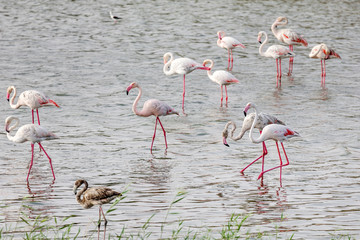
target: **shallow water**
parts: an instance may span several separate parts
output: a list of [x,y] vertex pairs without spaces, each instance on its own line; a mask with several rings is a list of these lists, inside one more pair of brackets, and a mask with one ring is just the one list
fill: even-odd
[[[29,143],[17,144],[10,142],[3,132],[0,139],[0,205],[0,226],[13,226],[20,221],[20,211],[33,219],[38,215],[62,217],[76,215],[67,221],[82,229],[81,236],[85,238],[96,229],[97,207],[85,211],[78,205],[72,192],[72,185],[77,178],[84,178],[92,185],[105,185],[121,191],[128,187],[126,197],[109,216],[108,234],[119,234],[124,226],[127,234],[137,234],[145,222],[154,214],[150,227],[154,239],[159,238],[161,224],[171,202],[178,191],[187,191],[186,198],[175,204],[170,211],[178,214],[168,216],[167,221],[174,224],[164,227],[167,237],[176,228],[178,219],[184,220],[185,229],[221,228],[233,213],[249,215],[244,231],[277,233],[281,239],[289,238],[294,232],[294,239],[327,239],[332,234],[347,234],[360,239],[358,223],[360,217],[359,158],[359,63],[358,26],[360,5],[359,1],[326,1],[315,3],[308,1],[225,1],[219,2],[185,1],[123,1],[74,1],[42,2],[17,1],[0,3],[1,41],[0,70],[4,100],[0,106],[2,120],[12,114],[20,118],[22,124],[30,123],[31,116],[29,108],[11,109],[5,99],[6,88],[14,84],[20,92],[29,89],[41,90],[54,99],[62,108],[43,108],[39,110],[43,126],[57,134],[60,139],[42,143],[53,160],[56,180],[53,184],[47,157],[37,150],[28,188],[25,181],[31,154]],[[143,86],[142,104],[146,98],[159,98],[180,111],[182,96],[182,76],[165,76],[162,71],[164,53],[171,51],[177,56],[189,57],[201,62],[207,58],[214,59],[214,69],[227,69],[227,52],[216,45],[216,32],[221,29],[240,40],[247,48],[234,50],[234,68],[232,72],[241,82],[237,85],[229,87],[229,107],[220,107],[220,93],[218,85],[210,81],[204,71],[195,71],[188,75],[185,105],[186,115],[161,117],[162,122],[167,131],[168,149],[166,153],[162,131],[158,128],[152,156],[150,148],[155,119],[135,116],[130,109],[138,91],[132,90],[127,97],[125,89],[134,80]],[[239,127],[243,118],[242,108],[250,101],[255,102],[261,111],[275,115],[301,134],[300,138],[284,143],[291,164],[283,169],[282,186],[279,181],[279,171],[275,170],[265,174],[263,181],[256,180],[261,168],[260,163],[250,167],[243,176],[238,172],[261,153],[261,144],[251,144],[247,135],[239,142],[229,140],[230,148],[226,148],[222,143],[221,133],[227,121],[234,120]],[[258,53],[257,33],[263,29],[269,34],[270,44],[278,44],[271,32],[270,27],[274,20],[281,15],[289,17],[289,26],[305,35],[310,47],[295,47],[296,56],[292,77],[283,76],[281,87],[276,89],[275,60],[261,57]],[[340,53],[342,59],[327,60],[326,88],[320,86],[320,61],[307,58],[312,46],[323,41]],[[265,167],[275,166],[278,162],[275,143],[269,141]],[[108,16],[109,10],[123,19],[115,24]],[[283,60],[283,74],[287,71],[287,60]],[[215,230],[214,237],[220,238]]]

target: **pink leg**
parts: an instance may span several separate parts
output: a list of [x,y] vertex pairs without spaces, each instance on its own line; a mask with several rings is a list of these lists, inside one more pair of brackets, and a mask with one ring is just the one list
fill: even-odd
[[227,90],[227,86],[225,84],[225,88],[226,100],[226,107],[228,103],[228,97]]
[[40,125],[40,122],[38,110],[37,108],[36,110],[38,121],[38,125]]
[[282,75],[281,66],[281,58],[279,58],[279,77],[280,79]]
[[279,76],[278,63],[278,59],[277,57],[276,61],[277,75],[278,78]]
[[233,53],[231,48],[231,66],[230,70],[234,69],[233,68]]
[[167,143],[166,136],[166,132],[159,118],[157,116],[160,125],[163,131],[165,140],[166,148],[167,149],[168,148]]
[[228,49],[228,70],[230,70],[230,60],[231,62],[230,57],[230,49]]
[[34,125],[34,110],[32,108],[32,122]]
[[223,85],[219,86],[221,87],[221,108],[223,104]]
[[151,149],[150,150],[152,154],[152,149],[154,141],[156,135],[156,131],[158,119],[158,116],[156,119],[155,128],[153,136],[151,145]]
[[243,174],[244,171],[250,166],[254,163],[258,161],[261,157],[263,159],[262,164],[262,171],[263,173],[264,165],[264,158],[266,154],[267,156],[267,151],[265,143],[263,141],[263,154],[256,159],[248,165],[243,169],[239,172]]
[[33,165],[34,150],[34,145],[35,144],[31,143],[31,153],[32,151],[31,161],[29,167],[27,178],[27,183],[28,181],[29,175],[32,167]]
[[[282,161],[278,145],[277,141],[276,143],[277,147],[280,161],[280,165],[269,169],[265,171],[264,171],[259,175],[258,179],[260,179],[263,175],[264,173],[268,172],[277,168],[283,168],[281,167],[285,166],[289,165],[289,161],[284,148],[283,143],[281,143],[286,159],[287,163],[286,164],[282,164]],[[280,182],[281,180],[281,174],[280,176]]]
[[[289,63],[289,68],[288,75],[290,76],[292,72],[293,68],[293,59],[295,58],[291,57],[290,56]],[[293,51],[293,45],[289,45],[289,48],[292,53]]]
[[49,160],[50,165],[54,180],[55,180],[55,176],[53,168],[51,159],[48,154],[47,154],[45,150],[39,141],[38,143],[40,147],[48,158]]
[[106,227],[108,222],[106,218],[105,219],[105,215],[103,211],[101,206],[100,205],[101,210],[104,220],[104,240],[106,239]]
[[185,92],[185,75],[184,73],[183,80],[183,95],[182,108],[184,112],[184,106]]

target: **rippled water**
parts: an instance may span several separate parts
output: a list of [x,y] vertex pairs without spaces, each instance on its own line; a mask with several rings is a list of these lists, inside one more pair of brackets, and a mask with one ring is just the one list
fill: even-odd
[[[177,191],[187,191],[186,197],[170,210],[179,214],[168,216],[168,222],[174,225],[164,227],[167,233],[176,228],[178,219],[184,220],[185,229],[221,228],[233,213],[249,215],[244,231],[277,233],[280,238],[289,238],[294,232],[294,239],[329,239],[331,234],[348,234],[359,239],[360,198],[359,93],[359,1],[286,1],[138,1],[17,1],[1,2],[0,57],[3,101],[0,105],[2,122],[8,115],[16,115],[23,125],[31,121],[29,108],[11,109],[5,99],[6,88],[14,84],[20,92],[29,89],[38,89],[51,96],[62,108],[40,108],[42,125],[57,134],[60,139],[42,143],[53,160],[56,180],[53,184],[47,157],[37,150],[28,188],[25,181],[31,154],[29,143],[17,144],[9,142],[5,134],[1,134],[0,173],[0,226],[13,226],[20,221],[20,211],[33,219],[40,215],[62,217],[76,215],[67,221],[82,229],[81,236],[85,237],[96,229],[97,207],[84,211],[76,201],[72,192],[73,182],[79,178],[86,178],[91,185],[105,185],[121,191],[128,185],[127,196],[109,216],[108,232],[114,236],[125,226],[127,234],[137,234],[145,222],[154,214],[151,223],[152,238],[159,238],[160,226]],[[169,147],[166,153],[163,137],[159,127],[154,147],[154,155],[150,154],[150,145],[155,121],[154,117],[144,118],[133,115],[131,106],[137,94],[136,89],[126,96],[125,91],[130,82],[137,81],[143,88],[142,104],[145,99],[156,98],[165,101],[177,110],[181,109],[182,80],[180,75],[166,76],[162,72],[164,52],[172,51],[176,56],[190,57],[200,62],[207,58],[214,59],[214,69],[225,69],[227,65],[227,52],[216,45],[216,32],[221,29],[242,42],[247,49],[235,49],[233,74],[241,80],[238,85],[229,87],[229,106],[221,108],[219,87],[208,79],[205,71],[195,71],[187,76],[186,115],[161,117],[166,129]],[[263,182],[256,180],[261,168],[260,163],[253,166],[242,175],[238,172],[261,153],[261,144],[252,144],[247,137],[237,143],[229,140],[230,148],[226,148],[222,143],[221,133],[226,121],[235,120],[239,126],[243,118],[242,110],[248,101],[254,101],[262,111],[276,115],[302,135],[285,144],[291,165],[283,169],[282,188],[279,182],[279,170],[266,173]],[[257,33],[262,30],[268,31],[271,44],[277,44],[269,26],[280,15],[288,16],[290,27],[304,34],[309,43],[309,48],[295,47],[296,56],[292,77],[283,76],[281,88],[276,88],[275,60],[261,57],[258,53]],[[326,89],[320,87],[320,61],[307,58],[312,46],[323,42],[334,48],[343,58],[327,61]],[[278,164],[275,143],[269,141],[266,168]],[[108,16],[109,10],[123,19],[115,24]],[[287,72],[287,60],[283,60],[283,72]]]

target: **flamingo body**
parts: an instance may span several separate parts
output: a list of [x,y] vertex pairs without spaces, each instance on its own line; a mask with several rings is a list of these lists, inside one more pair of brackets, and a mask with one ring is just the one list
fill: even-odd
[[135,114],[139,116],[146,117],[153,115],[156,117],[156,120],[154,133],[150,150],[152,154],[152,150],[153,144],[155,138],[157,122],[159,122],[159,123],[162,128],[164,135],[166,147],[167,150],[167,148],[166,133],[164,128],[163,127],[161,122],[159,116],[164,116],[168,115],[175,114],[179,115],[180,114],[167,104],[156,99],[151,99],[146,101],[143,106],[142,110],[138,110],[137,107],[138,102],[142,94],[142,89],[135,81],[128,86],[126,91],[128,95],[130,90],[134,88],[138,88],[139,89],[139,93],[133,104],[133,105],[132,109]]
[[[105,223],[104,236],[105,240],[106,232],[107,220],[104,213],[102,209],[102,205],[105,204],[109,203],[116,198],[122,196],[122,194],[109,188],[105,187],[94,187],[88,188],[88,184],[86,180],[79,179],[74,183],[73,192],[75,193],[77,202],[84,208],[86,209],[90,208],[95,205],[99,205],[99,212],[98,235],[98,240],[99,238],[100,229],[101,221],[101,214],[103,215]],[[77,190],[78,188],[84,184],[84,187],[78,193]]]
[[[38,125],[32,124],[27,124],[20,127],[14,136],[11,135],[11,131],[17,127],[19,123],[19,119],[12,116],[8,116],[5,121],[5,129],[7,133],[8,140],[18,143],[23,143],[27,141],[31,142],[32,155],[28,173],[27,178],[28,182],[29,175],[33,164],[34,148],[34,143],[38,143],[40,147],[44,152],[48,158],[51,168],[54,180],[55,180],[55,177],[52,165],[51,159],[48,155],[45,150],[41,145],[41,141],[46,140],[59,139],[56,135],[42,127]],[[15,124],[11,126],[12,121],[15,121]]]
[[232,50],[237,47],[245,48],[245,46],[238,40],[232,37],[226,36],[224,31],[218,31],[217,34],[218,36],[217,45],[220,47],[228,50],[228,70],[232,70],[233,66],[233,55]]
[[[40,92],[36,90],[28,90],[21,93],[16,104],[14,102],[16,95],[17,92],[15,87],[14,86],[10,86],[7,90],[7,100],[9,101],[11,108],[16,109],[21,107],[22,106],[28,106],[31,110],[32,108],[32,123],[34,123],[34,115],[33,111],[36,110],[37,112],[39,126],[40,124],[39,116],[38,112],[38,108],[40,108],[46,106],[54,106],[59,107],[59,105],[51,99],[41,92]],[[13,91],[14,93],[13,95],[10,100],[10,96]]]
[[214,62],[212,60],[208,59],[207,59],[203,61],[203,66],[205,66],[209,63],[211,64],[209,68],[211,69],[207,71],[208,77],[214,82],[220,85],[221,89],[221,105],[222,107],[223,97],[223,86],[225,86],[226,100],[226,104],[227,106],[228,99],[227,90],[227,86],[233,84],[238,83],[239,81],[235,76],[227,71],[222,70],[218,70],[213,72],[211,72],[212,67],[214,66]]

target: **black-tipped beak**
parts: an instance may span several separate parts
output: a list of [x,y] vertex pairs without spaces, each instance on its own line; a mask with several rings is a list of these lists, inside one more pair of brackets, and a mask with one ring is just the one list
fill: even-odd
[[129,91],[126,91],[127,96],[129,93]]
[[9,102],[9,98],[7,98],[8,103]]
[[247,114],[244,110],[244,116],[246,117]]
[[262,41],[257,41],[261,44],[262,44]]
[[225,143],[227,144],[224,144],[225,146],[230,147],[229,144]]

